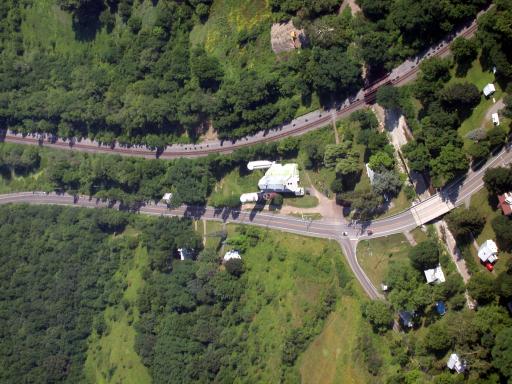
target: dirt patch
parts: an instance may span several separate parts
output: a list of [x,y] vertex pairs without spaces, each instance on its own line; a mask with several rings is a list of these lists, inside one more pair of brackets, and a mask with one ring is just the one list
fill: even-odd
[[359,6],[355,1],[356,0],[343,0],[339,10],[340,15],[347,7],[350,7],[352,15],[354,15],[357,13],[362,11],[362,10]]
[[285,52],[300,48],[306,43],[306,37],[303,29],[296,29],[291,20],[287,23],[276,23],[272,25],[271,30],[271,42],[272,50],[277,54],[281,52]]

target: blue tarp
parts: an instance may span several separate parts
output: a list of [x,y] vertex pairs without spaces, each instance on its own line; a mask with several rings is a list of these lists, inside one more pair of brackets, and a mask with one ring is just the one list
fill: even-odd
[[444,315],[446,312],[446,308],[444,302],[440,301],[439,301],[437,302],[436,303],[436,308],[439,315]]

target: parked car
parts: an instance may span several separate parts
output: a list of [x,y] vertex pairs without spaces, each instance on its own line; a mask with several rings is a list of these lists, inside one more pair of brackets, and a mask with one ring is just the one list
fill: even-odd
[[372,230],[368,230],[367,233],[369,235],[373,235],[373,231]]
[[494,267],[492,263],[488,262],[486,262],[485,265],[486,269],[491,272],[493,271]]

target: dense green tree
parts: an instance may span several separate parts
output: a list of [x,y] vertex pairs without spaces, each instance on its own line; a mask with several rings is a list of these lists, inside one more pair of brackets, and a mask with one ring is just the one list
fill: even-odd
[[403,183],[398,173],[393,171],[387,171],[383,172],[375,173],[374,180],[372,186],[373,191],[378,194],[383,196],[392,197],[397,196],[401,189]]
[[378,89],[377,94],[377,103],[386,109],[396,109],[400,107],[401,102],[400,98],[400,94],[398,88],[391,86],[383,86]]
[[244,270],[244,265],[241,259],[230,259],[224,264],[226,269],[230,274],[234,276],[239,277],[243,274]]
[[512,182],[512,169],[508,168],[500,167],[494,168],[488,168],[485,172],[483,179],[486,187],[488,191],[492,194],[502,194],[511,190]]
[[462,148],[457,147],[452,144],[448,144],[441,149],[439,156],[431,161],[430,164],[434,178],[436,178],[436,186],[440,186],[442,182],[450,181],[459,174],[468,170],[468,160]]
[[494,218],[491,223],[494,231],[496,235],[496,239],[499,247],[504,250],[512,250],[512,223],[509,217],[503,216],[500,215]]
[[409,253],[409,258],[413,267],[421,271],[428,269],[435,268],[439,263],[439,246],[435,241],[431,240],[427,240],[422,242],[421,242],[411,249]]
[[480,272],[473,275],[470,280],[467,286],[469,294],[481,305],[489,303],[495,300],[496,296],[496,291],[495,280],[486,272]]
[[347,156],[349,152],[351,143],[344,142],[339,144],[329,144],[325,146],[324,157],[323,162],[325,167],[330,168],[334,168],[336,165],[338,160]]
[[378,300],[374,300],[366,303],[363,307],[363,311],[364,315],[368,320],[376,332],[382,333],[391,328],[393,321],[393,317],[391,309],[389,305],[383,301]]
[[466,113],[466,114],[480,102],[481,96],[480,92],[475,85],[465,82],[467,83],[455,83],[444,88],[441,92],[440,97],[443,103],[449,110],[451,109],[459,111],[459,113]]
[[470,236],[472,235],[476,237],[482,230],[485,224],[485,218],[478,211],[469,209],[459,208],[449,213],[446,217],[449,229],[456,238],[461,241],[470,241]]
[[387,170],[391,170],[394,168],[395,162],[394,158],[391,155],[384,151],[380,151],[371,155],[369,162],[369,167],[376,172],[383,172]]
[[451,341],[447,329],[443,325],[436,323],[428,328],[427,333],[424,340],[425,346],[427,349],[437,354],[443,353],[449,349],[451,345]]
[[402,151],[408,160],[410,169],[414,171],[423,172],[429,169],[431,157],[427,148],[425,145],[416,141],[411,141],[402,147]]
[[496,343],[492,350],[493,364],[502,374],[506,378],[512,378],[512,328],[508,328],[501,331],[496,337]]
[[499,126],[494,126],[487,132],[487,136],[489,143],[491,147],[492,148],[503,145],[506,141],[507,137],[507,133],[503,127]]
[[190,64],[192,75],[197,78],[201,87],[207,89],[217,89],[222,81],[223,73],[219,60],[217,58],[208,56],[205,50],[201,47],[197,47],[191,51]]
[[474,142],[470,143],[470,144],[467,148],[467,154],[475,161],[483,160],[487,158],[490,154],[490,147],[489,142],[485,140],[486,141]]

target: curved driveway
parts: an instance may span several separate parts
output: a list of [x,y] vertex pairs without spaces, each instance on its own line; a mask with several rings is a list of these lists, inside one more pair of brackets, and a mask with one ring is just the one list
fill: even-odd
[[[375,99],[377,89],[382,85],[389,84],[400,86],[412,82],[417,76],[420,61],[430,57],[446,57],[449,53],[449,45],[454,38],[460,36],[469,37],[475,34],[477,27],[476,19],[469,25],[450,35],[442,42],[419,55],[406,61],[396,68],[388,75],[344,101],[338,109],[318,110],[299,117],[289,123],[233,142],[216,140],[208,141],[198,144],[175,144],[168,147],[157,157],[167,159],[181,157],[198,157],[207,155],[211,153],[229,153],[237,149],[254,144],[278,140],[288,136],[296,136],[325,126],[331,122],[348,116],[353,112],[368,107]],[[129,156],[152,158],[157,156],[156,152],[143,146],[134,147],[110,146],[101,145],[97,142],[85,139],[72,143],[59,139],[54,142],[46,141],[42,138],[38,138],[38,134],[24,136],[8,131],[1,135],[4,141],[23,144],[42,145],[54,148],[100,153],[112,153]]]
[[[506,165],[512,161],[512,152],[504,148],[478,170],[468,172],[466,177],[457,181],[437,194],[411,208],[391,217],[361,224],[348,224],[326,220],[306,221],[294,217],[258,211],[242,211],[227,209],[217,209],[209,207],[181,207],[169,210],[165,204],[149,204],[141,207],[139,213],[157,216],[178,216],[196,219],[214,220],[223,222],[254,225],[298,234],[335,240],[340,244],[352,270],[368,296],[373,299],[382,297],[358,263],[356,255],[356,247],[358,240],[386,236],[411,230],[416,227],[444,214],[449,210],[461,204],[473,194],[483,187],[483,174],[487,168]],[[16,193],[0,195],[0,204],[17,203],[48,204],[95,208],[107,207],[108,204],[97,199],[86,196],[73,197],[72,195],[38,192],[21,192]],[[368,228],[373,231],[372,237],[367,234]]]

